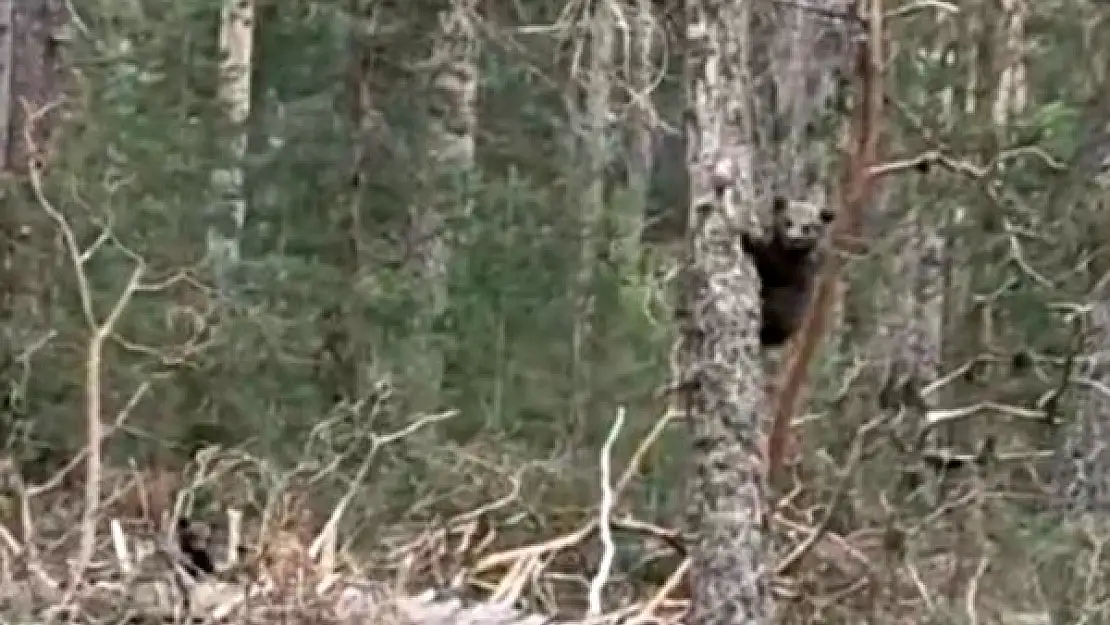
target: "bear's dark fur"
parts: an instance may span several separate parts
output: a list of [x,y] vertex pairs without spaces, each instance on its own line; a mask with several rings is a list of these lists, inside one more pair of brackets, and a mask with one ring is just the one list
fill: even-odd
[[815,277],[820,268],[826,232],[835,215],[832,211],[820,209],[814,204],[802,201],[792,201],[777,195],[773,201],[773,219],[770,233],[761,240],[746,234],[742,237],[744,248],[752,259],[760,276],[762,317],[760,340],[762,347],[780,347],[799,329],[811,298]]

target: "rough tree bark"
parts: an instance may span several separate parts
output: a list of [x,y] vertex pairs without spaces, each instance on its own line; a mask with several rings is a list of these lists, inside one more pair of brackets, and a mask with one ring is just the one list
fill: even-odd
[[687,258],[684,268],[682,302],[677,313],[681,333],[675,349],[675,367],[691,432],[693,472],[688,517],[698,540],[692,552],[691,585],[692,607],[688,623],[698,625],[734,623],[769,624],[773,608],[770,585],[767,521],[763,513],[765,478],[760,459],[759,416],[765,401],[759,342],[758,276],[735,235],[740,228],[759,232],[754,206],[750,136],[751,121],[746,74],[751,5],[743,0],[692,0],[687,4],[685,84],[689,113],[685,124],[692,200],[689,217]]

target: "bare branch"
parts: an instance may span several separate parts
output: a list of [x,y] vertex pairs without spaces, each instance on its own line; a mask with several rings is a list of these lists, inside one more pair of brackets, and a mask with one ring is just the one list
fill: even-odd
[[904,5],[891,10],[885,13],[883,17],[890,18],[906,17],[918,13],[930,10],[934,10],[952,15],[956,15],[960,13],[960,9],[958,5],[940,0],[915,0]]
[[610,519],[615,502],[615,495],[611,483],[611,453],[625,421],[625,408],[621,405],[617,410],[616,418],[607,438],[602,447],[600,454],[600,464],[602,499],[599,508],[599,522],[600,536],[603,547],[603,554],[596,574],[591,582],[589,592],[589,615],[600,616],[602,612],[602,590],[608,579],[615,553],[615,546],[613,542],[610,525]]

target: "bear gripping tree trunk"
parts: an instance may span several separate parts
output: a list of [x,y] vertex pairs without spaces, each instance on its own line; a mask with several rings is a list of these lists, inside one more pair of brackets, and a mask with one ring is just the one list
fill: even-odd
[[765,477],[759,457],[759,413],[765,403],[759,341],[760,304],[758,279],[754,265],[742,251],[740,231],[760,234],[754,210],[755,196],[752,178],[751,118],[746,49],[751,15],[747,0],[690,0],[687,5],[685,84],[689,111],[686,122],[691,201],[683,291],[677,315],[681,333],[675,349],[675,372],[681,382],[681,399],[691,428],[693,473],[688,511],[691,528],[697,536],[691,572],[692,611],[687,622],[693,625],[770,624],[772,609],[769,574],[769,551],[763,507]]

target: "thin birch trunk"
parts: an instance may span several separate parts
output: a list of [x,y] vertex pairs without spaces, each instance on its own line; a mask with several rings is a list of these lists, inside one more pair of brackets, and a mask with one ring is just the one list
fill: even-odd
[[1004,40],[1001,44],[1003,60],[1003,65],[993,111],[993,118],[996,125],[1000,127],[1008,126],[1013,115],[1022,113],[1027,106],[1028,98],[1028,89],[1024,51],[1028,44],[1025,39],[1024,28],[1028,12],[1027,0],[1003,0],[1001,4],[1005,14]]
[[221,275],[241,258],[241,237],[248,210],[243,165],[248,143],[247,122],[250,114],[253,35],[255,16],[254,0],[226,0],[221,10],[219,47],[221,55],[218,96],[224,107],[228,133],[225,139],[225,162],[213,174],[214,203],[207,238],[209,259],[214,262],[217,273]]

